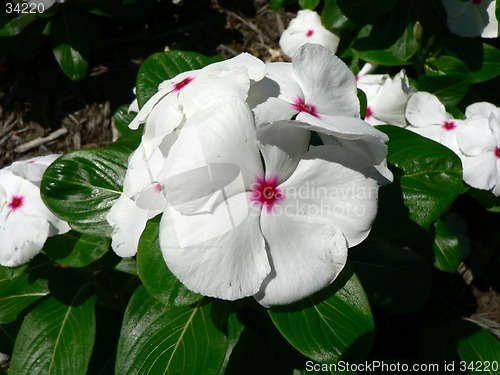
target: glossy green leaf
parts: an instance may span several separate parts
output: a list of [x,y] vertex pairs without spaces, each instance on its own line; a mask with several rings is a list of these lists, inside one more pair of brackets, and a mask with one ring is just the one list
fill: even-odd
[[[482,64],[480,69],[475,71],[471,71],[470,74],[471,83],[477,83],[486,81],[498,77],[500,74],[500,50],[488,44],[484,44]],[[498,10],[498,3],[497,8]]]
[[452,106],[458,104],[466,94],[469,87],[470,80],[467,74],[449,74],[444,76],[422,75],[418,78],[417,87],[419,91],[426,91],[436,95],[445,106]]
[[181,374],[185,375],[212,374],[217,373],[224,360],[228,343],[225,335],[214,322],[214,317],[211,313],[212,303],[205,299],[200,300],[196,305],[177,307],[165,305],[150,295],[144,287],[140,286],[133,295],[126,310],[118,346],[115,373],[120,375],[135,374]]
[[46,205],[58,216],[69,223],[72,228],[83,233],[99,236],[110,237],[112,229],[105,219],[106,214],[122,192],[122,183],[126,172],[129,154],[132,150],[126,145],[118,143],[105,148],[77,150],[64,155],[58,159],[47,168],[41,186],[41,195]]
[[5,280],[10,280],[20,275],[24,272],[27,267],[27,265],[26,264],[18,267],[12,267],[0,266],[0,282],[7,281]]
[[439,220],[434,223],[435,235],[435,239],[433,247],[435,260],[434,265],[441,271],[454,273],[457,269],[461,260],[461,249],[460,242],[457,236],[448,229],[443,221]]
[[362,360],[371,347],[374,325],[369,303],[365,293],[357,277],[350,269],[346,268],[331,286],[312,296],[292,305],[270,309],[269,313],[273,322],[285,338],[300,352],[317,362],[336,362],[340,360]]
[[394,245],[386,240],[367,239],[362,244],[350,250],[349,259],[365,290],[372,304],[385,311],[392,313],[409,313],[417,310],[427,301],[431,284],[431,273],[429,267],[423,258],[413,252]]
[[338,0],[325,0],[323,10],[321,13],[321,17],[323,25],[327,28],[335,29],[339,29],[348,28],[354,26],[354,25],[341,11],[338,5]]
[[96,301],[95,297],[85,298],[87,286],[83,286],[78,290],[74,290],[74,297],[66,304],[53,297],[49,297],[26,316],[17,337],[11,363],[10,374],[45,374],[49,375],[62,374],[86,375],[88,364],[94,345],[96,321],[95,322],[94,305]]
[[[90,48],[89,31],[89,24],[85,18],[79,12],[66,10],[61,12],[51,21],[50,34],[49,33],[54,56],[57,62],[66,76],[72,80],[79,81],[85,77],[88,69],[88,64]],[[86,29],[86,33],[81,31]]]
[[[26,27],[37,19],[37,15],[30,13],[20,13],[14,18],[4,24],[2,22],[2,27],[0,27],[0,37],[9,37],[14,36],[22,32]],[[0,16],[3,21],[7,21],[7,18],[3,12],[3,16]]]
[[154,54],[148,58],[140,68],[137,79],[136,92],[140,109],[157,91],[160,84],[164,81],[174,77],[183,72],[193,70],[200,69],[209,64],[221,60],[217,57],[213,58],[209,58],[197,53],[174,50],[172,51],[162,52]]
[[485,374],[498,375],[500,370],[498,367],[498,361],[500,357],[500,340],[494,336],[488,331],[469,321],[460,320],[453,323],[452,328],[452,336],[456,342],[458,354],[464,362],[469,366],[472,364],[472,367],[466,367],[467,374],[474,374],[478,373]]
[[390,66],[396,66],[409,65],[410,63],[403,60],[397,56],[391,51],[390,47],[384,47],[377,44],[372,37],[367,37],[365,38],[360,38],[354,41],[352,45],[352,49],[355,54],[360,58],[370,63],[383,65]]
[[44,252],[52,259],[58,263],[71,267],[83,267],[92,263],[102,257],[109,250],[110,241],[108,238],[79,233],[74,231],[71,231],[64,234],[49,238],[44,246]]
[[113,116],[113,123],[116,128],[120,134],[121,138],[137,137],[137,146],[139,142],[142,132],[138,130],[133,130],[128,127],[130,123],[135,117],[137,113],[133,112],[129,113],[128,110],[128,105],[121,105],[115,112]]
[[314,10],[318,5],[320,1],[321,0],[298,0],[299,4],[302,9],[309,9]]
[[390,47],[390,51],[394,54],[394,56],[406,62],[417,52],[419,48],[419,44],[415,37],[414,32],[414,24],[409,22],[406,28],[400,38]]
[[427,62],[425,67],[426,69],[426,73],[430,75],[438,75],[457,74],[468,75],[469,71],[466,64],[460,60],[454,57],[450,56],[442,56],[437,59],[433,60],[432,59]]
[[18,315],[26,308],[39,299],[50,293],[47,280],[40,279],[32,280],[29,273],[23,273],[14,278],[1,280],[0,281],[0,324],[4,324],[9,323],[17,319]]
[[201,296],[188,290],[169,270],[163,258],[159,243],[159,224],[158,220],[149,220],[139,242],[137,258],[137,264],[139,276],[150,295],[154,297],[165,304],[172,306],[179,306],[193,304],[199,300]]
[[[423,228],[428,229],[450,206],[463,189],[462,178],[462,166],[459,157],[446,147],[403,128],[387,125],[382,125],[377,128],[389,136],[388,147],[389,151],[387,160],[391,163],[395,177],[395,182],[388,186],[400,188],[404,204],[408,210],[409,218]],[[404,217],[394,217],[393,222],[404,219]],[[394,196],[395,203],[401,197]],[[396,188],[393,192],[398,193]]]

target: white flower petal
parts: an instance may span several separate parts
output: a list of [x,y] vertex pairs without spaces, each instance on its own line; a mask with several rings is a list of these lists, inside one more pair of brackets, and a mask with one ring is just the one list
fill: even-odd
[[432,140],[436,142],[441,143],[441,137],[444,131],[441,127],[441,126],[434,125],[418,127],[409,125],[406,129],[407,129],[416,133],[422,136]]
[[486,26],[483,30],[481,34],[481,37],[486,38],[497,38],[499,35],[499,26],[495,11],[496,9],[496,0],[490,2],[487,8],[488,20],[488,22]]
[[[197,113],[188,120],[180,133],[167,158],[165,170],[160,174],[159,179],[166,186],[166,200],[178,209],[182,206],[186,207],[186,193],[190,200],[206,197],[215,187],[215,194],[220,194],[220,181],[232,182],[237,177],[234,187],[237,192],[241,192],[252,185],[255,177],[263,174],[262,165],[258,148],[255,138],[255,126],[252,112],[244,100],[234,97],[221,97],[211,102],[201,111]],[[204,179],[213,169],[206,167],[216,165],[223,167],[229,165],[235,168],[229,168],[226,174],[219,174],[208,180]],[[183,181],[191,181],[189,186],[182,189]],[[205,211],[208,207],[199,207],[200,211]],[[227,193],[235,193],[231,188]],[[196,206],[190,205],[190,211]],[[206,203],[207,199],[199,201]],[[237,173],[231,172],[236,168]]]
[[322,134],[331,135],[345,139],[361,139],[367,137],[372,137],[383,143],[387,142],[389,140],[387,135],[359,118],[339,116],[323,116],[319,119],[307,113],[299,113],[297,117],[298,122],[294,125],[316,131]]
[[257,132],[257,137],[264,160],[266,168],[266,178],[278,176],[280,182],[285,180],[292,174],[303,155],[305,154],[308,148],[310,137],[310,131],[294,126],[295,121],[280,121],[269,124],[262,125]]
[[478,125],[485,125],[485,118],[479,118],[472,121],[470,119],[457,135],[457,141],[459,148],[464,155],[469,156],[477,156],[483,153],[490,152],[494,150],[496,143],[494,138],[489,130],[483,126]]
[[279,98],[291,103],[298,97],[303,98],[304,94],[299,84],[295,79],[294,73],[294,69],[292,63],[276,62],[267,64],[268,79],[275,81],[279,87]]
[[383,123],[400,126],[406,126],[405,115],[405,107],[406,107],[410,92],[410,88],[406,74],[402,71],[392,79],[387,79],[385,83],[374,99],[368,101],[368,105],[373,111],[373,116]]
[[263,280],[271,272],[266,251],[264,239],[259,229],[259,214],[260,210],[248,205],[247,193],[242,193],[231,197],[216,208],[212,214],[207,214],[184,216],[168,205],[163,215],[160,226],[160,244],[164,259],[172,273],[188,288],[193,291],[204,295],[231,300],[242,298],[257,293]]
[[139,111],[136,116],[129,125],[130,129],[134,130],[138,129],[139,125],[145,122],[150,113],[160,100],[161,100],[171,91],[171,87],[166,89],[160,90],[151,97],[142,107]]
[[11,267],[15,267],[26,263],[40,252],[49,234],[49,223],[45,218],[38,216],[33,216],[26,213],[21,209],[13,211],[4,208],[0,213],[0,265]]
[[224,71],[231,70],[235,68],[243,67],[246,69],[248,78],[254,81],[259,81],[265,77],[266,73],[266,67],[263,61],[252,55],[248,53],[242,53],[232,58],[219,62],[211,64],[201,70],[205,73],[210,73],[218,71]]
[[281,99],[275,98],[269,98],[267,101],[259,105],[254,108],[255,119],[257,126],[259,126],[264,123],[270,123],[275,121],[284,120],[290,120],[297,114],[297,110],[288,102]]
[[326,48],[316,44],[306,44],[300,48],[294,56],[292,62],[296,79],[304,93],[305,102],[316,106],[318,113],[322,115],[352,116],[359,116],[360,109],[357,94],[357,87],[355,77],[348,67],[338,57],[334,55]]
[[489,190],[494,187],[498,179],[497,170],[497,161],[498,159],[493,152],[488,152],[472,157],[463,157],[463,178],[466,183],[473,187],[480,189]]
[[138,243],[141,235],[146,226],[147,220],[155,215],[143,209],[139,208],[135,202],[124,194],[122,194],[112,207],[106,216],[106,219],[113,228],[112,239],[112,248],[116,254],[122,257],[129,257],[134,256],[137,252]]
[[409,99],[406,108],[406,118],[411,125],[418,127],[422,127],[442,123],[442,121],[447,120],[446,112],[444,106],[435,95],[425,92],[415,92]]
[[363,157],[345,148],[326,145],[311,148],[305,155],[290,178],[279,186],[282,190],[285,198],[276,208],[285,213],[289,210],[296,214],[300,213],[307,216],[321,216],[330,219],[335,226],[346,238],[349,247],[355,246],[367,237],[377,211],[377,203],[378,187],[373,166]]
[[55,161],[55,160],[61,156],[57,154],[52,154],[44,156],[37,157],[27,160],[14,162],[9,168],[14,174],[30,181],[34,183],[38,186],[47,167]]
[[344,266],[347,258],[347,250],[345,238],[328,218],[324,218],[320,216],[308,216],[297,213],[277,216],[267,213],[263,209],[261,223],[263,233],[269,246],[272,269],[272,273],[264,282],[260,291],[255,297],[259,303],[267,307],[292,303],[311,295],[329,285],[337,276]]
[[496,111],[497,107],[493,104],[488,102],[477,102],[468,106],[465,111],[465,115],[467,119],[469,119],[475,117],[480,117],[489,118],[490,114]]

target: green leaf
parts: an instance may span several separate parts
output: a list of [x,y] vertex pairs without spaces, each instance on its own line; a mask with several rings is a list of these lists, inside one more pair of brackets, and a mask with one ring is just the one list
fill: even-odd
[[[500,75],[500,50],[499,50],[493,46],[487,44],[483,44],[483,57],[481,67],[479,70],[470,72],[471,83],[478,83],[493,79]],[[497,3],[497,9],[499,7]]]
[[[0,37],[9,37],[14,36],[22,32],[26,27],[37,19],[36,14],[30,13],[21,13],[15,17],[15,18],[4,24],[3,23],[0,29]],[[3,20],[8,18],[4,16],[0,16]]]
[[[338,0],[338,4],[343,14],[347,16],[350,20],[359,25],[372,24],[385,12],[379,8],[375,1],[369,0]],[[392,2],[395,0],[389,0]]]
[[433,246],[435,260],[434,264],[438,270],[446,272],[454,273],[457,269],[461,261],[461,249],[460,242],[457,236],[450,231],[442,220],[439,220],[434,223],[435,233],[435,240]]
[[448,75],[440,76],[426,75],[422,75],[418,78],[417,85],[418,91],[426,91],[436,95],[445,106],[453,106],[459,103],[465,95],[469,87],[470,80],[467,74],[450,74]]
[[338,5],[338,0],[325,0],[323,10],[321,16],[322,22],[325,27],[331,29],[339,29],[350,28],[354,26],[354,25],[341,11]]
[[150,295],[167,305],[172,306],[179,306],[192,304],[200,300],[201,296],[187,289],[169,270],[163,258],[159,243],[159,224],[158,220],[149,220],[139,242],[137,258],[137,264],[139,276]]
[[158,90],[159,85],[164,81],[170,79],[183,72],[193,70],[200,69],[209,64],[221,60],[217,57],[209,58],[203,55],[192,52],[174,50],[172,51],[162,52],[154,54],[146,60],[139,70],[137,79],[136,92],[140,109]]
[[115,112],[113,116],[113,123],[116,128],[120,134],[122,139],[135,138],[136,144],[136,148],[138,145],[143,131],[137,130],[133,130],[128,127],[130,123],[135,117],[137,113],[134,112],[130,113],[128,111],[128,105],[121,105]]
[[66,76],[72,80],[78,81],[84,78],[87,72],[90,48],[89,32],[90,24],[87,20],[83,18],[82,14],[76,11],[66,10],[61,12],[52,20],[49,34],[54,56],[57,62]]
[[228,343],[225,335],[214,322],[215,317],[211,312],[213,303],[205,299],[200,300],[194,307],[186,306],[178,307],[168,306],[160,302],[150,295],[143,286],[140,286],[133,295],[126,310],[118,346],[115,373],[120,375],[135,374],[182,374],[186,375],[211,374],[217,373],[224,360]]
[[[498,363],[500,356],[500,341],[488,331],[469,321],[460,320],[454,322],[452,326],[452,335],[457,345],[457,351],[462,360],[468,365],[473,364],[475,371],[467,368],[469,374],[474,374],[478,373],[496,375],[500,372],[497,366],[491,366],[492,362]],[[488,362],[490,366],[486,367]]]
[[360,103],[360,117],[363,118],[366,116],[367,104],[367,97],[364,91],[358,88],[357,91],[357,96]]
[[320,1],[321,0],[298,0],[299,4],[302,9],[309,9],[314,10],[318,5]]
[[74,231],[71,231],[64,234],[49,238],[44,246],[44,253],[58,263],[71,267],[83,267],[92,263],[101,258],[109,250],[110,241],[108,238],[79,233]]
[[[388,186],[400,187],[404,204],[408,210],[409,218],[423,228],[428,229],[450,206],[463,189],[462,178],[462,165],[459,157],[446,147],[403,128],[387,125],[381,125],[376,128],[388,135],[390,139],[388,145],[389,152],[387,158],[392,167],[396,182]],[[394,217],[392,221],[397,224],[397,220],[404,220],[404,217]]]
[[456,74],[469,75],[469,71],[466,64],[460,60],[454,57],[450,56],[442,56],[435,60],[429,59],[426,63],[425,67],[426,69],[426,73],[430,75],[439,75]]
[[406,28],[400,38],[391,46],[389,50],[398,58],[406,62],[417,52],[419,48],[419,44],[414,35],[414,24],[409,22]]
[[373,337],[374,324],[367,298],[357,277],[350,269],[346,268],[334,282],[331,286],[312,296],[292,305],[274,308],[269,310],[269,315],[276,326],[285,338],[300,352],[317,362],[323,363],[330,362],[337,362],[342,359],[355,361],[363,359],[370,349]]
[[8,279],[0,280],[0,324],[5,324],[15,321],[20,313],[34,302],[50,293],[47,280],[40,279],[32,280],[29,273],[25,272],[12,279]]
[[407,65],[412,64],[405,61],[398,57],[391,51],[390,47],[385,48],[379,45],[370,37],[366,37],[364,38],[360,38],[354,41],[352,45],[352,49],[355,54],[360,58],[370,63],[383,65],[390,66],[396,66]]
[[361,244],[349,251],[350,262],[359,278],[372,304],[377,307],[390,313],[405,314],[416,311],[427,301],[431,284],[431,275],[430,268],[422,257],[415,253],[392,244],[388,240],[368,239]]
[[112,229],[105,219],[106,214],[122,192],[122,184],[126,171],[131,150],[127,145],[117,143],[105,148],[76,150],[62,156],[49,166],[44,175],[41,186],[41,195],[46,205],[59,217],[68,222],[73,229],[91,235],[110,237]]
[[58,374],[86,374],[89,360],[94,346],[96,320],[95,322],[94,305],[96,300],[94,297],[86,298],[86,286],[82,286],[75,294],[68,305],[53,297],[49,297],[26,316],[17,337],[11,362],[10,373],[15,374],[45,374],[49,375]]

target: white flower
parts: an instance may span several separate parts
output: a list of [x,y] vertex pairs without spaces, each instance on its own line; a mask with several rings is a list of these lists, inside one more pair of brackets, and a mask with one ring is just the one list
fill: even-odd
[[[271,63],[267,65],[268,77],[252,86],[248,102],[253,106],[258,125],[279,120],[288,120],[294,118],[299,121],[314,126],[310,130],[318,131],[324,143],[328,143],[327,136],[335,136],[337,140],[344,142],[353,142],[358,149],[363,148],[366,142],[366,150],[372,150],[374,166],[382,163],[387,154],[387,148],[385,144],[388,140],[387,136],[366,122],[359,118],[360,106],[357,96],[357,88],[355,76],[344,63],[327,49],[317,44],[306,44],[300,48],[294,56],[291,63]],[[388,169],[382,166],[385,171],[381,173],[392,179],[392,175]]]
[[146,102],[129,126],[132,129],[137,129],[140,124],[145,122],[145,129],[142,140],[146,157],[150,157],[152,151],[161,144],[165,136],[181,126],[187,118],[193,115],[211,99],[224,95],[232,95],[246,99],[252,81],[257,81],[263,78],[266,70],[265,65],[262,61],[246,53],[243,53],[231,59],[221,62],[211,64],[199,70],[183,72],[175,77],[160,84],[158,92]]
[[139,240],[147,221],[163,211],[166,203],[164,195],[164,180],[170,170],[176,171],[183,163],[177,160],[170,164],[166,163],[170,150],[185,122],[196,116],[198,111],[211,99],[225,95],[232,95],[246,99],[252,81],[262,79],[265,74],[265,64],[260,60],[245,53],[226,61],[209,65],[202,69],[182,73],[172,79],[165,81],[160,85],[159,90],[141,109],[129,127],[136,130],[140,123],[146,122],[145,129],[140,147],[130,156],[122,194],[106,216],[108,223],[113,227],[112,240],[112,248],[119,256],[127,257],[136,255]]
[[[378,185],[374,166],[362,156],[342,146],[326,145],[309,148],[309,135],[308,124],[287,120],[261,125],[257,131],[251,110],[243,99],[235,97],[221,97],[211,102],[195,117],[187,121],[171,149],[169,157],[182,163],[181,173],[169,175],[165,182],[168,203],[160,223],[160,243],[164,258],[169,268],[189,289],[205,295],[232,300],[252,295],[264,306],[287,304],[306,297],[330,284],[336,277],[345,264],[348,249],[366,239],[376,214]],[[185,194],[192,198],[192,203],[185,200]]]
[[447,23],[451,32],[463,37],[476,37],[480,35],[485,38],[493,38],[498,37],[499,28],[495,13],[496,1],[490,0],[471,0],[467,1],[457,0],[442,0],[444,6],[447,14]]
[[406,117],[410,125],[407,129],[440,143],[449,148],[459,156],[461,155],[457,142],[457,134],[461,132],[465,126],[464,121],[455,119],[446,111],[444,106],[435,95],[425,92],[417,92],[411,95],[406,108]]
[[16,162],[0,171],[0,264],[4,266],[15,267],[26,263],[40,252],[48,236],[64,233],[70,230],[69,225],[55,216],[44,204],[40,196],[40,184],[43,173],[49,164],[56,159],[59,155],[51,155],[35,158],[28,161]]
[[460,149],[463,154],[462,161],[464,170],[463,175],[464,181],[471,186],[479,189],[490,190],[496,195],[500,197],[500,109],[489,103],[477,103],[468,107],[466,111],[468,124],[457,138]]
[[312,43],[319,44],[329,49],[332,53],[336,53],[340,38],[325,28],[322,24],[320,16],[314,11],[305,9],[307,10],[301,10],[297,13],[297,17],[292,20],[291,21],[288,27],[281,36],[279,43],[282,50],[285,55],[292,57],[301,46],[307,43]]
[[386,124],[396,125],[402,127],[406,126],[405,115],[405,109],[409,96],[414,90],[409,84],[405,71],[402,70],[392,78],[387,75],[371,74],[357,75],[357,84],[360,89],[364,91],[367,97],[367,107],[365,121],[373,125]]

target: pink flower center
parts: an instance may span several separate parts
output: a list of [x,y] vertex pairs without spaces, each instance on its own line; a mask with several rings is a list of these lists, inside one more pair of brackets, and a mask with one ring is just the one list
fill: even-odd
[[154,192],[159,194],[160,193],[162,192],[162,185],[160,183],[156,183],[154,187]]
[[442,128],[446,130],[446,131],[450,131],[456,128],[456,124],[452,121],[443,121],[442,126]]
[[314,30],[312,29],[308,29],[306,33],[306,37],[312,37],[314,33]]
[[500,147],[497,146],[495,149],[494,153],[497,158],[500,159]]
[[251,201],[262,205],[266,207],[267,211],[270,212],[276,203],[284,199],[284,196],[281,189],[277,186],[279,181],[277,177],[263,178],[257,177],[255,182],[252,187]]
[[187,85],[194,80],[194,77],[186,77],[186,78],[179,82],[174,85],[174,87],[173,91],[176,92],[180,91],[183,88]]
[[366,119],[370,119],[373,115],[373,109],[372,111],[371,107],[368,106],[366,110],[365,120]]
[[307,104],[302,98],[298,97],[292,104],[294,108],[300,112],[304,112],[308,113],[317,118],[321,117],[317,114],[316,106],[312,104]]
[[14,211],[15,211],[23,205],[24,201],[24,196],[13,196],[11,200],[8,204],[7,206]]

